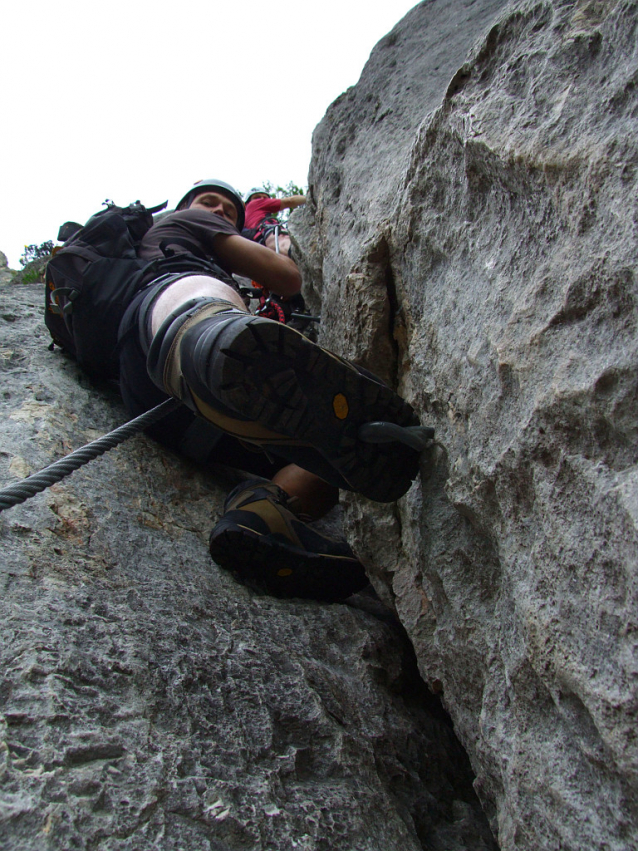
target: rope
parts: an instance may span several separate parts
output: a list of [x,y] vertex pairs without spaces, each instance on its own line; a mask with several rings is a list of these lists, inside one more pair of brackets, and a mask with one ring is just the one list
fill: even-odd
[[70,474],[75,470],[120,444],[165,416],[181,404],[176,399],[169,399],[156,407],[119,427],[106,435],[91,442],[25,479],[0,490],[0,512],[15,505],[22,503]]

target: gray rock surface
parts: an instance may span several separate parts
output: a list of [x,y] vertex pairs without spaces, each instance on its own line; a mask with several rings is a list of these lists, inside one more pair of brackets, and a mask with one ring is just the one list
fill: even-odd
[[[384,608],[362,597],[351,605],[331,606],[253,596],[210,562],[205,539],[226,492],[215,481],[139,435],[26,503],[0,513],[0,846],[8,851],[84,848],[93,851],[202,851],[350,849],[354,851],[492,849],[496,847],[473,789],[469,763],[441,709],[420,680],[408,641]],[[0,367],[2,374],[0,433],[0,483],[15,482],[126,420],[116,394],[91,385],[62,353],[47,351],[48,335],[42,322],[42,285],[0,286]]]
[[5,254],[0,251],[0,284],[7,283],[11,280],[15,274],[15,271],[10,269],[8,265],[8,260]]
[[347,499],[348,539],[366,562],[379,594],[395,607],[416,649],[421,673],[442,696],[477,774],[477,789],[503,849],[626,849],[638,847],[637,650],[637,323],[638,9],[633,2],[523,2],[506,6],[485,0],[452,4],[431,0],[416,7],[374,50],[358,84],[333,104],[314,134],[309,206],[291,217],[312,304],[323,309],[322,341],[383,375],[415,405],[425,423],[436,426],[437,446],[423,459],[422,476],[397,506],[376,506],[357,496]]

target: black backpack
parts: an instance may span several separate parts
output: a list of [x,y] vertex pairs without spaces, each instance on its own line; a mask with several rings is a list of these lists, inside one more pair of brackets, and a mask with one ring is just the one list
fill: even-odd
[[153,223],[153,215],[166,207],[166,203],[147,209],[138,201],[124,208],[107,201],[105,209],[92,216],[84,226],[69,221],[59,229],[58,239],[65,244],[55,249],[46,269],[45,323],[55,344],[72,355],[91,377],[114,380],[118,376],[117,341],[119,324],[126,307],[139,287],[143,273],[158,262],[141,260],[136,253],[142,239]]

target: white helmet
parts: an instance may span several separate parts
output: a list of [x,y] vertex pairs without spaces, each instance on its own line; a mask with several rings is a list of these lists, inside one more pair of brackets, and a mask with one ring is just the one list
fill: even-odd
[[265,195],[271,197],[270,193],[263,187],[253,187],[249,192],[244,198],[244,203],[247,204],[251,200],[253,196],[258,195]]

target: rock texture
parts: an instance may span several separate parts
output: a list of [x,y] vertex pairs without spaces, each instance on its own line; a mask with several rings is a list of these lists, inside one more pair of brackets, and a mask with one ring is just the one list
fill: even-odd
[[5,254],[0,251],[0,284],[7,283],[13,278],[16,273],[8,267],[8,260]]
[[322,341],[380,373],[400,389],[437,433],[437,446],[423,461],[422,477],[396,506],[376,506],[357,497],[346,500],[350,542],[365,560],[378,592],[394,605],[414,644],[423,676],[442,696],[477,774],[476,787],[503,849],[626,849],[638,847],[637,746],[638,621],[637,616],[637,321],[638,9],[633,2],[520,2],[507,6],[486,0],[450,4],[434,0],[420,4],[375,48],[358,84],[332,105],[315,133],[308,208],[292,217],[312,305],[323,304]]
[[[492,849],[496,847],[473,789],[469,763],[438,703],[429,698],[404,635],[384,607],[360,597],[349,605],[328,606],[253,596],[210,562],[205,539],[225,492],[216,482],[140,435],[31,500],[0,514],[0,845],[8,851],[83,849],[94,851],[237,851],[350,849],[354,851]],[[48,336],[42,321],[42,285],[0,286],[0,368],[2,372],[0,480],[3,484],[20,479],[126,420],[115,394],[91,385],[60,352],[47,352]]]

